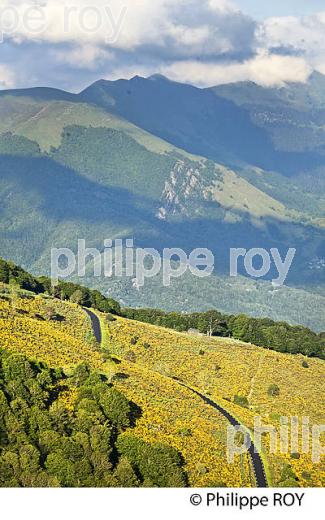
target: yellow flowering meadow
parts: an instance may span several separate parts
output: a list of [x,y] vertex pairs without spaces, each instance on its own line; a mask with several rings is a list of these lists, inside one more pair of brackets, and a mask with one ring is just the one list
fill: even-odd
[[[112,322],[106,322],[105,316],[100,314],[103,336],[103,350],[97,345],[93,336],[90,320],[82,308],[74,304],[43,297],[23,297],[13,294],[0,298],[0,346],[46,363],[50,366],[69,369],[83,361],[106,374],[113,384],[142,410],[136,422],[136,433],[145,440],[162,442],[171,445],[182,453],[191,486],[210,486],[223,485],[237,487],[256,485],[249,455],[237,456],[234,464],[228,464],[226,438],[228,421],[219,412],[208,405],[197,395],[180,384],[181,382],[209,397],[219,404],[251,430],[254,425],[254,417],[260,415],[263,425],[274,425],[279,433],[281,416],[309,417],[311,425],[324,423],[324,412],[321,401],[325,388],[325,363],[321,360],[279,353],[229,339],[198,337],[120,318]],[[283,480],[283,469],[286,465],[291,467],[301,486],[321,486],[325,484],[324,463],[313,464],[310,453],[304,454],[281,453],[278,445],[276,453],[269,453],[270,440],[268,435],[263,438],[264,454],[270,480],[275,486]],[[75,393],[70,389],[59,394],[68,409],[73,407]],[[247,406],[240,406],[233,401],[235,396],[247,399]],[[276,385],[279,391],[277,396],[270,396],[268,391],[271,385]],[[107,355],[107,351],[112,357],[111,361]],[[298,435],[301,444],[301,430]]]
[[[145,440],[165,443],[174,447],[182,453],[190,486],[209,486],[224,485],[234,487],[254,486],[255,482],[250,459],[247,454],[237,457],[234,464],[228,464],[226,457],[226,435],[227,421],[218,411],[206,405],[201,398],[162,374],[149,370],[144,366],[124,360],[108,361],[92,338],[90,319],[81,308],[74,304],[36,297],[31,299],[14,298],[9,301],[0,300],[0,346],[11,351],[23,353],[29,357],[46,363],[50,366],[69,368],[79,363],[84,362],[106,374],[123,393],[141,409],[141,414],[136,423],[135,433]],[[68,409],[72,408],[75,395],[72,388],[60,393],[60,399]]]
[[[91,327],[89,319],[81,308],[76,305],[55,300],[48,300],[41,297],[27,299],[16,299],[12,301],[6,301],[0,300],[0,346],[8,350],[24,354],[30,358],[46,363],[52,367],[62,367],[67,368],[83,362],[87,362],[96,368],[100,369],[103,363],[101,354],[95,350],[94,344],[91,340],[87,341],[87,335],[91,338]],[[55,320],[48,320],[48,315],[54,315]]]
[[[324,424],[325,420],[325,413],[322,401],[325,391],[325,363],[319,359],[307,359],[300,355],[284,354],[225,338],[210,338],[179,333],[151,325],[118,318],[118,320],[109,324],[109,340],[112,348],[116,355],[132,360],[150,370],[171,378],[176,378],[213,399],[234,415],[239,421],[250,429],[254,428],[254,417],[259,416],[263,426],[273,425],[279,434],[281,416],[288,417],[290,426],[291,417],[298,417],[299,423],[298,434],[301,447],[301,424],[303,416],[309,418],[310,426]],[[286,453],[280,453],[279,436],[276,453],[270,453],[270,440],[268,435],[262,438],[273,484],[279,483],[282,478],[281,473],[285,465],[289,463],[301,486],[322,486],[325,482],[324,459],[318,463],[312,462],[312,452],[291,455],[290,445]],[[247,408],[234,403],[234,396],[240,396],[247,399]],[[279,395],[271,397],[268,392],[271,385],[276,385],[279,390]],[[308,369],[303,366],[303,361],[307,362]],[[289,427],[289,442],[291,432]]]

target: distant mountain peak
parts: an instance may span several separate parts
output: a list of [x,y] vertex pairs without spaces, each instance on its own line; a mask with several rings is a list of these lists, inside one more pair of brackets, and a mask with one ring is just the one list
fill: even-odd
[[139,75],[136,75],[132,77],[129,81],[139,81],[139,80],[143,81],[145,79],[144,77]]
[[163,81],[170,82],[171,80],[165,76],[161,74],[157,73],[148,77],[147,79],[151,81]]
[[325,82],[325,75],[320,72],[315,70],[316,71],[313,71],[308,80],[309,84],[311,82],[316,82],[318,81]]

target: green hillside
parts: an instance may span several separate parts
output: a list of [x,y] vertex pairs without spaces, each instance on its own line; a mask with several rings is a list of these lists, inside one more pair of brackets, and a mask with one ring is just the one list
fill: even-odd
[[[86,284],[107,291],[130,305],[155,306],[170,310],[191,311],[217,307],[226,312],[241,312],[304,324],[317,330],[324,330],[323,307],[324,288],[321,262],[324,252],[324,201],[321,191],[317,194],[301,189],[295,180],[276,172],[271,173],[240,161],[227,162],[224,145],[215,156],[221,161],[212,161],[191,153],[204,152],[204,147],[192,146],[191,131],[204,132],[197,119],[202,115],[201,104],[207,96],[210,104],[215,94],[164,81],[138,79],[131,82],[100,83],[78,96],[50,89],[4,92],[0,94],[0,165],[2,174],[0,180],[0,251],[4,257],[13,259],[35,273],[49,273],[51,247],[69,247],[75,251],[78,238],[83,237],[89,246],[102,250],[105,238],[134,238],[137,246],[154,247],[160,251],[165,247],[181,247],[188,253],[196,247],[209,247],[217,258],[215,275],[208,280],[184,278],[183,283],[161,290],[159,277],[151,281],[140,292],[132,286],[132,280],[96,280],[91,275],[92,264],[88,264]],[[229,248],[278,247],[283,255],[289,247],[295,247],[298,252],[287,281],[289,286],[274,292],[268,282],[274,275],[273,271],[263,283],[241,277],[229,279]],[[136,118],[138,109],[143,107],[143,119],[155,102],[158,112],[155,121],[171,132],[175,132],[180,110],[194,101],[198,103],[194,120],[178,127],[177,134],[165,134]],[[221,120],[226,113],[235,121],[239,116],[234,105],[217,106],[220,120],[216,126],[207,129],[215,141],[231,138],[230,129],[222,130]],[[239,142],[237,130],[243,134],[250,129],[239,125],[238,121],[233,126],[232,138],[234,150]],[[142,89],[143,100],[147,97],[147,109],[137,98]],[[239,113],[249,127],[253,124],[245,114]],[[171,104],[167,111],[163,101],[168,98]],[[124,92],[128,85],[133,96]],[[176,147],[182,144],[187,152]]]
[[153,76],[147,79],[136,76],[130,80],[108,81],[98,81],[81,93],[80,98],[85,101],[89,101],[129,120],[135,124],[181,148],[229,165],[253,165],[268,171],[275,171],[298,182],[304,180],[304,188],[308,191],[325,191],[322,182],[325,157],[324,152],[324,94],[325,76],[315,73],[306,84],[289,84],[281,88],[269,89],[250,83],[238,83],[207,89],[200,89],[190,85],[173,82],[161,76]]
[[[324,95],[325,83],[325,76],[315,71],[306,84],[290,84],[281,88],[264,88],[252,83],[242,83],[219,86],[214,89],[215,94],[234,103],[239,107],[247,112],[252,122],[268,135],[276,152],[283,156],[293,157],[293,161],[289,169],[290,175],[294,176],[295,182],[305,190],[324,196],[325,187],[324,176],[325,139],[324,124],[324,111],[325,99]],[[322,207],[324,207],[324,198],[322,198]]]
[[110,128],[123,131],[153,152],[162,153],[172,151],[174,147],[130,123],[99,108],[88,104],[70,100],[42,99],[24,96],[17,97],[9,92],[5,95],[0,95],[0,111],[3,116],[0,123],[0,133],[8,132],[25,137],[30,140],[38,143],[42,151],[50,152],[51,148],[60,146],[63,129],[74,124],[85,127]]

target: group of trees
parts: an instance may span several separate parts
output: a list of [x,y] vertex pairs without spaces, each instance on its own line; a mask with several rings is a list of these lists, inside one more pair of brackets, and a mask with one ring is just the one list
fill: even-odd
[[55,286],[52,285],[50,279],[45,277],[38,278],[44,289],[44,291],[53,296],[62,300],[68,300],[79,305],[89,308],[93,308],[105,313],[120,314],[121,312],[121,308],[118,302],[111,298],[107,298],[99,290],[93,290],[71,282],[65,282],[61,281]]
[[155,309],[139,309],[121,308],[118,302],[110,298],[106,298],[103,294],[96,290],[89,289],[74,283],[59,281],[58,285],[53,286],[50,279],[46,277],[34,277],[22,269],[9,262],[0,259],[0,282],[7,283],[14,283],[23,289],[37,293],[47,293],[62,300],[69,300],[85,307],[92,307],[102,312],[121,315],[127,318],[173,329],[179,331],[186,331],[194,329],[201,333],[211,336],[230,337],[281,352],[288,352],[294,354],[300,353],[307,356],[325,359],[325,333],[318,334],[303,326],[292,326],[285,322],[276,322],[268,318],[255,318],[244,315],[225,315],[216,310],[199,313],[186,314],[175,312],[166,312]]
[[8,262],[0,258],[0,283],[6,283],[4,284],[14,283],[21,288],[32,292],[39,293],[44,292],[44,288],[39,280],[11,262]]
[[253,318],[243,315],[229,317],[227,321],[233,337],[238,339],[281,352],[287,352],[292,354],[296,354],[300,353],[310,357],[317,357],[325,359],[325,338],[323,334],[318,334],[302,326],[292,326],[285,322],[276,322],[268,318]]
[[192,329],[196,329],[199,333],[229,337],[231,334],[227,326],[226,317],[218,311],[214,310],[203,313],[194,313],[188,314],[176,312],[165,312],[158,309],[142,309],[124,308],[122,311],[122,315],[127,318],[164,327],[173,329],[182,332]]
[[[0,487],[105,487],[156,486],[169,487],[186,485],[186,478],[179,453],[171,447],[159,444],[148,444],[131,433],[135,418],[134,407],[123,394],[107,383],[104,376],[92,371],[85,365],[78,366],[72,376],[66,378],[61,370],[51,370],[47,366],[31,362],[25,357],[0,350]],[[66,397],[70,391],[75,398],[71,401]],[[128,433],[123,432],[128,428]]]
[[318,334],[303,326],[292,326],[285,322],[276,322],[268,318],[255,318],[244,315],[226,315],[214,310],[202,313],[185,314],[173,312],[167,313],[160,310],[148,309],[133,309],[127,308],[122,310],[123,317],[173,329],[182,332],[194,329],[200,333],[212,336],[229,337],[281,352],[286,352],[294,354],[301,353],[307,356],[325,359],[325,333]]
[[100,311],[115,314],[119,314],[121,310],[119,303],[113,299],[106,297],[98,291],[89,289],[80,285],[69,282],[59,281],[57,285],[53,285],[50,278],[46,277],[34,277],[21,268],[10,262],[8,262],[0,258],[0,282],[7,284],[11,283],[15,284],[24,290],[33,292],[39,294],[46,293],[62,300],[69,300],[85,307],[91,307]]

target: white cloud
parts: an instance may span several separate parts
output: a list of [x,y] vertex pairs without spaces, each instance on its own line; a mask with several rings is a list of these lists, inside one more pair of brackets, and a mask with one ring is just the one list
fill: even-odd
[[[20,51],[20,65],[22,60],[23,49],[25,43],[44,49],[44,65],[32,64],[32,70],[17,69],[20,78],[25,77],[28,82],[51,68],[51,73],[44,77],[55,77],[54,67],[61,68],[60,72],[66,80],[70,76],[73,80],[74,70],[78,75],[78,81],[82,82],[81,77],[93,79],[96,74],[114,79],[120,76],[149,75],[158,71],[178,81],[185,81],[202,86],[241,80],[250,80],[263,85],[281,85],[285,82],[306,80],[312,68],[325,72],[325,12],[303,17],[275,17],[258,22],[243,14],[231,0],[103,0],[34,0],[34,4],[26,0],[2,0],[0,11],[0,29],[11,50],[10,63],[15,63],[15,57]],[[37,1],[43,11],[28,11]]]
[[5,38],[20,43],[24,41],[44,41],[54,43],[65,43],[101,45],[126,50],[133,50],[141,46],[152,45],[156,47],[171,48],[186,53],[207,50],[211,52],[232,49],[238,34],[242,31],[244,36],[248,27],[252,30],[253,22],[237,10],[226,0],[162,0],[100,0],[77,0],[43,0],[36,8],[34,4],[29,5],[25,0],[18,0],[13,4],[11,0],[3,0],[1,4],[0,17],[0,26]]
[[264,23],[260,25],[257,31],[257,40],[265,47],[269,49],[277,47],[287,49],[287,52],[295,52],[303,56],[312,68],[318,70],[324,70],[325,64],[325,11],[308,16],[300,17],[274,17],[267,19]]
[[291,47],[296,50],[310,51],[315,52],[325,48],[325,12],[303,17],[273,17],[266,20],[259,27],[257,34],[257,38],[263,46],[274,47],[286,46]]
[[226,0],[208,0],[208,3],[211,9],[226,13],[237,11],[239,11],[239,10],[235,5],[233,2]]
[[57,60],[62,63],[65,63],[75,68],[94,70],[98,66],[99,62],[101,62],[114,59],[114,53],[105,49],[91,45],[92,44],[87,44],[80,46],[76,46],[71,49],[67,50],[55,50],[53,54],[56,59]]
[[196,84],[203,87],[207,87],[225,83],[241,81],[253,81],[261,85],[268,86],[275,86],[282,85],[286,82],[305,82],[311,73],[311,69],[303,58],[298,57],[273,55],[262,52],[253,59],[247,60],[242,63],[204,63],[196,61],[186,61],[176,62],[170,65],[161,68],[161,72],[176,81],[183,81]]
[[15,83],[15,75],[13,71],[6,65],[2,64],[0,64],[0,87],[6,89],[14,87]]

